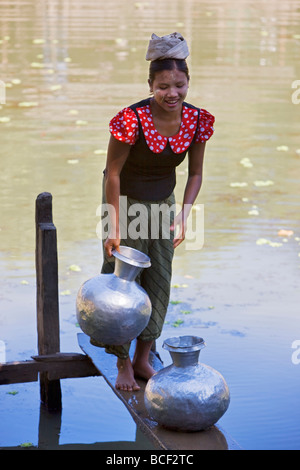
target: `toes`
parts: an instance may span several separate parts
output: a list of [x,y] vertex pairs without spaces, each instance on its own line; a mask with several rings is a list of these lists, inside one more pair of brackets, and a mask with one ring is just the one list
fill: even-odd
[[131,384],[116,383],[115,386],[116,389],[123,391],[127,391],[131,392],[132,391],[136,391],[140,390],[140,386],[139,385],[135,383],[131,385]]

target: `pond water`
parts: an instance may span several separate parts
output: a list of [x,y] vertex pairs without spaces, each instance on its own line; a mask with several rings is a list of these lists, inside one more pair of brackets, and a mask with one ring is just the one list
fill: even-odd
[[[101,201],[101,175],[105,163],[109,119],[123,107],[149,96],[147,83],[148,65],[143,57],[152,31],[160,36],[179,30],[188,41],[191,54],[188,60],[191,74],[188,101],[211,112],[216,117],[215,134],[207,145],[204,182],[197,203],[204,204],[204,247],[200,250],[188,250],[185,243],[176,250],[171,301],[163,333],[157,345],[165,364],[171,363],[168,354],[161,347],[164,338],[192,333],[204,338],[208,347],[201,352],[201,359],[224,374],[231,391],[231,405],[219,424],[245,449],[300,449],[300,408],[299,404],[300,366],[299,284],[300,252],[299,100],[300,72],[300,1],[215,0],[199,2],[195,0],[133,1],[14,0],[0,2],[0,79],[5,85],[6,102],[0,108],[0,241],[1,292],[0,297],[0,355],[2,361],[26,360],[37,353],[34,248],[35,241],[34,210],[37,194],[47,191],[53,194],[54,219],[58,235],[60,298],[61,351],[78,353],[75,299],[81,283],[99,272],[102,258],[101,244],[95,233],[99,219],[95,212]],[[62,380],[63,411],[56,438],[59,444],[98,444],[104,448],[150,448],[150,444],[139,434],[129,414],[100,377]],[[40,411],[38,383],[0,386],[0,447],[15,447],[25,442],[50,448],[53,437],[41,436],[46,417]],[[186,178],[186,161],[178,170],[176,193],[177,201],[181,200]]]

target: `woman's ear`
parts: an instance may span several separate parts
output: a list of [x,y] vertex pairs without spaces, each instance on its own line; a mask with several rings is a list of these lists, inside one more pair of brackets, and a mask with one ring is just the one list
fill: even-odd
[[149,90],[150,94],[153,94],[153,88],[152,83],[150,79],[148,79]]

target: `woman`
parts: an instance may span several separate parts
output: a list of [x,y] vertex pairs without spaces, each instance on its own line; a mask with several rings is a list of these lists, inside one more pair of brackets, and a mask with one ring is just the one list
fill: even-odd
[[[153,375],[154,371],[148,361],[149,355],[153,341],[160,336],[169,302],[172,258],[174,250],[184,239],[188,215],[201,187],[204,152],[206,142],[213,133],[214,117],[205,110],[197,108],[185,102],[189,86],[189,73],[185,58],[189,55],[186,42],[180,34],[174,33],[160,38],[153,34],[149,44],[146,59],[151,61],[148,81],[152,97],[128,107],[119,112],[110,122],[111,135],[108,148],[105,176],[105,189],[104,193],[107,203],[113,205],[117,216],[111,221],[110,232],[104,243],[104,260],[102,272],[109,273],[113,271],[112,249],[118,249],[120,244],[126,244],[146,253],[151,258],[151,267],[142,272],[139,282],[149,295],[152,305],[152,312],[150,320],[146,328],[137,339],[135,354],[132,363],[129,357],[129,345],[120,346],[106,346],[106,351],[117,356],[118,377],[116,383],[116,388],[131,391],[140,389],[134,377],[141,377],[147,380]],[[176,182],[175,169],[184,159],[187,153],[189,161],[188,168],[188,177],[184,193],[182,209],[175,219],[170,221],[171,229],[169,237],[162,236],[151,238],[150,228],[151,204],[167,204],[170,208],[174,203],[173,190]],[[127,208],[136,203],[142,204],[149,216],[148,229],[149,237],[129,238],[121,238],[119,204],[120,196],[126,196]],[[175,229],[178,233],[174,237]]]

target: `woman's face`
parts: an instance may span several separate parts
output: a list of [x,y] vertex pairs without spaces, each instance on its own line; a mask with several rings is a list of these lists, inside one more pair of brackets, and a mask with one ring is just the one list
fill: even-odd
[[171,70],[167,70],[156,72],[153,82],[149,82],[150,90],[153,94],[156,103],[164,110],[170,112],[181,111],[183,102],[187,95],[189,84],[188,78],[185,73],[176,69]]

